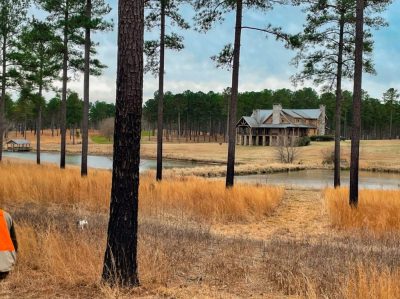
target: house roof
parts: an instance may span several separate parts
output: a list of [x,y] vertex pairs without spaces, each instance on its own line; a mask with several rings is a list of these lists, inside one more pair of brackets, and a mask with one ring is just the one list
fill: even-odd
[[245,116],[241,118],[243,119],[247,122],[250,127],[255,127],[259,125],[256,120],[256,119],[252,117]]
[[258,125],[257,128],[311,128],[312,126],[303,125],[299,124],[260,124],[262,125]]
[[7,144],[12,143],[19,145],[30,145],[30,142],[28,140],[24,139],[12,139],[8,141]]
[[292,116],[292,117],[299,118],[299,117],[309,119],[319,119],[319,118],[321,114],[321,110],[319,109],[282,109],[284,112]]
[[[264,122],[273,114],[273,110],[266,110],[258,109],[254,110],[251,116],[243,116],[242,118],[238,123],[239,126],[240,121],[243,120],[251,127],[254,128],[291,128],[295,127],[300,128],[314,128],[314,126],[309,126],[301,124],[265,124]],[[321,114],[321,109],[283,109],[280,111],[294,118],[309,119],[318,120]]]
[[272,115],[273,111],[274,110],[254,110],[251,116],[253,118],[259,123],[263,123],[264,122]]

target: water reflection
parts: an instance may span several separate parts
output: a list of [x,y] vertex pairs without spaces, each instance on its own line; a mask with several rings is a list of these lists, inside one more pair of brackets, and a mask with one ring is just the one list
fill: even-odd
[[[305,170],[301,171],[284,173],[264,174],[257,175],[237,176],[235,181],[240,182],[253,183],[266,184],[302,187],[319,189],[333,186],[333,170]],[[361,171],[360,173],[359,184],[360,188],[377,189],[400,189],[400,174],[382,173]],[[342,171],[341,176],[342,186],[349,186],[349,171]]]
[[[88,168],[107,169],[112,169],[112,157],[104,156],[88,155]],[[198,164],[194,162],[186,161],[177,161],[163,160],[163,168],[167,169],[172,168],[188,168],[197,166]],[[3,152],[3,156],[35,161],[36,159],[36,153],[32,152]],[[60,153],[41,153],[41,161],[44,162],[60,164]],[[156,160],[146,159],[142,159],[140,165],[140,171],[144,171],[154,169],[156,169]],[[66,164],[73,165],[81,165],[81,155],[66,155]]]

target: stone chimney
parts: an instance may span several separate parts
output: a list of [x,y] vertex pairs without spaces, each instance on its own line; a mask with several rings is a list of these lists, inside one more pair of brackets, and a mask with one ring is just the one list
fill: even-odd
[[254,110],[253,111],[253,117],[256,119],[257,123],[260,123],[261,119],[260,121],[260,110],[258,109]]
[[276,124],[280,124],[281,120],[281,114],[282,108],[281,104],[274,104],[273,107],[273,122],[271,123]]
[[325,135],[326,125],[326,109],[325,105],[322,105],[321,103],[320,108],[321,113],[320,115],[318,127],[318,134],[321,135]]

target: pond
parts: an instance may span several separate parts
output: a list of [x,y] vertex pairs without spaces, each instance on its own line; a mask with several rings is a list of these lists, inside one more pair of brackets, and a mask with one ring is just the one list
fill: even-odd
[[[235,181],[239,182],[264,184],[281,185],[289,187],[300,187],[321,189],[327,187],[333,187],[333,170],[324,170],[306,170],[291,172],[268,174],[237,176]],[[359,184],[360,188],[371,189],[400,189],[400,174],[371,172],[361,171],[359,175]],[[342,186],[349,186],[349,171],[341,171],[341,178]]]
[[[264,174],[236,176],[235,180],[238,182],[260,184],[283,185],[287,187],[313,188],[320,189],[327,187],[333,186],[333,170],[321,169],[323,170],[308,170],[268,174]],[[400,174],[383,173],[360,171],[360,188],[377,189],[400,189]],[[112,169],[112,158],[107,156],[88,155],[88,165],[91,168],[104,169]],[[163,160],[163,166],[165,169],[176,168],[190,168],[199,166],[199,163],[187,161]],[[32,152],[3,152],[3,156],[35,161],[36,159],[36,153]],[[44,162],[59,164],[60,158],[60,153],[41,153],[41,160]],[[156,160],[152,159],[142,159],[140,165],[140,171],[143,171],[156,169]],[[75,165],[79,166],[81,162],[81,155],[66,155],[66,163],[70,165]],[[349,186],[349,171],[341,171],[342,186]]]
[[[105,156],[89,155],[88,158],[88,168],[107,169],[112,169],[112,157]],[[194,167],[198,166],[198,163],[187,161],[179,161],[163,160],[163,168],[167,169],[174,168],[187,168]],[[3,156],[21,159],[36,161],[36,152],[3,152]],[[45,153],[41,153],[41,162],[53,163],[60,164],[60,153]],[[140,165],[140,171],[144,171],[149,170],[156,169],[156,160],[152,159],[142,159]],[[66,163],[70,165],[81,165],[81,154],[77,155],[66,155]]]

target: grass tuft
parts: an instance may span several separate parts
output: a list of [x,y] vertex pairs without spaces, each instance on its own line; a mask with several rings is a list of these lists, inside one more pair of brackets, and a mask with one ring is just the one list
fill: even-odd
[[396,190],[389,191],[383,190],[360,190],[359,197],[359,203],[357,208],[351,208],[349,204],[349,193],[348,189],[329,189],[325,190],[324,194],[326,206],[332,224],[336,227],[342,229],[365,229],[373,233],[378,234],[400,231],[400,191]]
[[350,299],[360,299],[358,298],[368,299],[399,298],[400,294],[400,286],[399,282],[400,278],[400,269],[398,268],[391,270],[387,267],[380,269],[375,266],[358,265],[355,270],[351,274],[345,283],[343,289],[345,298]]

